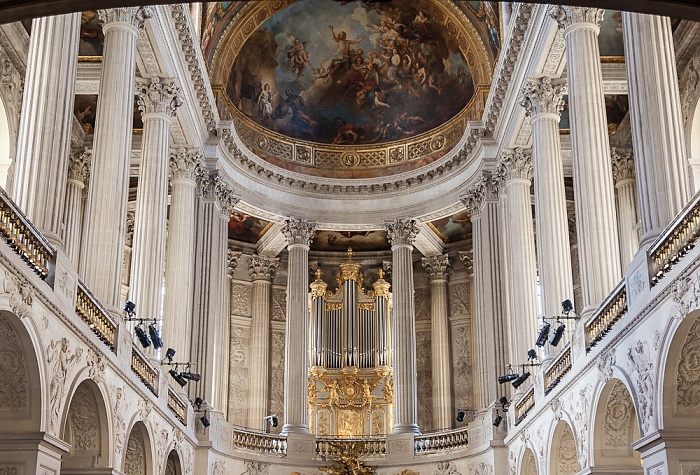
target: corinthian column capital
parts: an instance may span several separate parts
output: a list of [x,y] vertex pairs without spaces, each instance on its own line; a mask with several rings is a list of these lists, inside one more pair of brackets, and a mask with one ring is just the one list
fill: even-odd
[[232,278],[236,267],[237,267],[238,262],[242,253],[237,251],[233,251],[232,249],[227,249],[227,259],[226,263],[227,275],[228,277]]
[[250,277],[254,281],[258,280],[271,281],[274,275],[274,273],[279,263],[279,258],[257,255],[250,256],[248,268]]
[[310,222],[304,219],[291,218],[286,220],[283,226],[282,231],[286,239],[288,246],[297,245],[310,246],[313,239],[316,223],[312,221]]
[[138,96],[138,107],[142,115],[151,114],[162,114],[170,117],[174,117],[176,110],[182,105],[181,90],[175,79],[153,76],[149,79],[141,78],[136,78],[136,93]]
[[68,179],[79,181],[84,184],[87,182],[89,176],[90,164],[92,157],[92,152],[87,150],[79,150],[72,153],[69,158]]
[[532,180],[533,176],[533,168],[532,155],[530,150],[523,150],[521,147],[514,150],[506,150],[501,153],[497,169],[497,174],[507,181],[519,179],[528,180]]
[[449,257],[446,253],[445,255],[426,257],[422,258],[422,265],[427,271],[430,281],[444,281],[448,280],[450,269]]
[[466,269],[468,275],[473,275],[473,249],[465,251],[460,251],[458,255],[460,260],[464,265]]
[[599,29],[599,23],[603,20],[605,9],[576,6],[549,6],[549,14],[557,21],[560,29],[566,29],[572,26],[579,25],[592,25]]
[[120,8],[103,9],[97,10],[98,16],[105,26],[111,23],[125,23],[137,28],[141,28],[146,20],[152,16],[152,12],[150,8],[146,7],[118,7]]
[[541,114],[554,114],[558,117],[564,108],[563,93],[563,83],[557,81],[553,81],[551,77],[545,76],[540,78],[533,78],[527,79],[521,91],[520,105],[525,108],[527,115],[533,118]]
[[611,150],[612,168],[614,181],[618,183],[622,181],[635,179],[635,171],[634,156],[631,149],[623,149],[612,147]]
[[204,164],[202,153],[197,149],[190,149],[183,147],[171,150],[170,159],[170,172],[172,180],[179,179],[186,179],[195,180],[197,176],[203,172]]
[[412,219],[399,219],[392,221],[385,221],[384,225],[388,233],[388,238],[389,242],[392,246],[403,245],[413,245],[415,239],[419,232],[416,222]]

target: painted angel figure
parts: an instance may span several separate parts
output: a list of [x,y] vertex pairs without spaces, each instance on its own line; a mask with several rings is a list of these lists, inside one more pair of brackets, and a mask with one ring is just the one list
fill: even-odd
[[304,71],[309,64],[310,53],[305,49],[309,42],[303,42],[297,38],[294,38],[292,47],[287,50],[287,59],[288,57],[287,69],[296,74],[296,79],[304,75]]

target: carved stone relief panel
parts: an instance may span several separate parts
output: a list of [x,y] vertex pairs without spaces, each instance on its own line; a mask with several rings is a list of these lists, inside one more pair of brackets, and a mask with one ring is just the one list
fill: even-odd
[[270,409],[271,413],[276,413],[280,421],[284,420],[284,379],[285,357],[285,336],[284,332],[272,332],[271,357],[271,373],[270,396]]
[[231,330],[229,377],[229,396],[228,407],[229,421],[234,424],[244,426],[246,425],[246,418],[247,390],[249,366],[248,362],[249,340],[249,328],[244,328],[240,326],[233,326]]
[[526,450],[523,459],[521,469],[521,475],[537,475],[538,472],[537,467],[537,463],[534,455],[531,450]]
[[21,475],[24,473],[23,468],[22,466],[6,465],[0,465],[0,475]]
[[558,475],[573,475],[579,471],[579,467],[576,452],[576,445],[573,433],[567,423],[562,431],[559,443],[559,449],[557,454],[558,458]]
[[430,321],[430,292],[428,288],[419,288],[415,290],[414,298],[415,302],[415,316],[416,321]]
[[424,430],[432,428],[432,398],[431,353],[431,334],[429,329],[416,331],[416,355],[417,377],[418,415],[418,422],[420,427]]
[[618,381],[615,384],[609,396],[605,410],[604,429],[604,437],[605,443],[603,447],[603,455],[610,456],[616,456],[631,455],[632,427],[635,415],[632,400],[624,384]]
[[676,385],[677,399],[676,397],[677,414],[694,415],[696,416],[700,415],[700,318],[693,325],[684,342],[679,363]]
[[450,309],[453,315],[467,315],[470,313],[469,308],[470,303],[469,300],[469,287],[467,283],[455,283],[450,286],[451,294],[451,304]]
[[19,340],[14,330],[4,316],[0,314],[0,417],[6,417],[19,416],[26,413],[28,406],[29,389],[27,371]]
[[642,429],[646,433],[656,427],[654,408],[654,387],[655,369],[648,341],[639,340],[627,350],[627,366],[636,392]]
[[83,349],[79,347],[75,351],[71,351],[70,347],[70,343],[67,338],[63,338],[57,341],[52,340],[47,349],[46,361],[50,369],[49,399],[50,409],[50,430],[54,435],[58,435],[58,423],[64,396],[66,381],[70,373],[82,356]]
[[124,473],[127,475],[146,475],[146,453],[142,431],[139,425],[135,425],[132,430],[127,443],[124,465]]
[[272,289],[272,320],[279,321],[286,321],[286,289]]
[[681,462],[681,475],[700,475],[700,463],[694,462]]
[[455,462],[450,462],[444,461],[446,462],[439,462],[433,474],[434,475],[461,475],[456,466]]
[[68,420],[69,424],[71,448],[71,456],[91,456],[96,457],[100,455],[100,431],[97,404],[94,394],[85,384],[81,384],[76,391],[73,397],[70,407]]
[[231,314],[241,316],[250,316],[250,300],[251,286],[234,282],[232,285],[231,294]]
[[453,384],[455,403],[456,408],[473,408],[472,387],[472,372],[469,329],[468,324],[463,324],[452,328],[451,334],[452,342]]

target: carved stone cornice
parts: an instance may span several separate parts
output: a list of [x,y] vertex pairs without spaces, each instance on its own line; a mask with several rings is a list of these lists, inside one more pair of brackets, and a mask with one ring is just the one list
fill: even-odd
[[237,267],[238,262],[242,253],[241,252],[233,251],[232,249],[228,249],[227,252],[227,262],[226,260],[227,277],[232,278],[236,267]]
[[273,279],[275,270],[279,264],[279,258],[257,255],[252,255],[249,260],[248,269],[250,277],[253,281],[262,280],[270,282]]
[[556,21],[561,29],[566,29],[572,26],[589,23],[598,27],[604,16],[605,9],[576,6],[549,6],[549,12]]
[[137,28],[143,27],[144,21],[152,17],[152,12],[150,8],[146,7],[117,7],[119,8],[103,9],[97,10],[99,19],[104,23],[104,27],[111,23],[125,23]]
[[292,218],[286,220],[283,226],[282,231],[289,246],[300,245],[309,247],[313,239],[316,225],[316,221],[308,221],[304,219]]
[[557,81],[553,81],[551,77],[546,76],[539,78],[531,78],[526,81],[521,91],[521,96],[519,102],[521,106],[525,108],[527,115],[533,118],[541,114],[555,114],[559,116],[563,110],[564,106],[563,95],[564,84]]
[[499,162],[497,168],[497,174],[505,181],[521,179],[530,181],[533,177],[533,163],[531,150],[525,150],[521,148],[517,148],[514,150],[504,150],[499,157]]
[[416,221],[412,219],[400,219],[392,221],[385,221],[384,226],[388,233],[388,240],[391,246],[410,245],[412,246],[420,230],[416,223]]
[[87,150],[78,150],[72,152],[69,158],[68,179],[78,181],[84,184],[87,184],[89,175],[92,152]]
[[193,148],[180,147],[176,149],[171,149],[170,156],[170,164],[169,162],[171,180],[183,179],[194,180],[203,173],[204,167],[204,158],[201,151]]
[[167,78],[154,75],[150,79],[140,78],[136,78],[136,90],[135,92],[138,97],[138,107],[142,115],[153,114],[161,114],[170,117],[174,117],[177,109],[182,105],[182,92],[175,78]]
[[445,255],[426,257],[422,258],[422,265],[427,271],[430,281],[445,281],[449,278],[450,272],[450,266],[449,257],[446,253]]
[[464,265],[466,269],[468,275],[473,275],[473,249],[465,251],[460,251],[458,254],[460,260]]
[[635,168],[633,151],[630,149],[624,149],[613,147],[612,146],[611,151],[612,167],[613,177],[616,184],[622,181],[631,180],[635,180]]

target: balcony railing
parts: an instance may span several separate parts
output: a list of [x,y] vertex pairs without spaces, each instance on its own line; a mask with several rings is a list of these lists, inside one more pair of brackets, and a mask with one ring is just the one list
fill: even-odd
[[169,387],[167,397],[167,406],[175,416],[183,425],[187,426],[187,406],[180,398],[173,389]]
[[648,251],[651,268],[651,285],[654,286],[678,261],[682,256],[695,246],[700,235],[700,193],[698,193],[676,218],[669,225],[666,229],[650,247]]
[[598,308],[586,325],[586,338],[588,342],[588,350],[596,345],[612,328],[614,324],[618,321],[626,314],[628,309],[626,288],[624,278],[616,287],[604,302]]
[[236,428],[233,432],[233,445],[236,447],[267,454],[284,456],[287,452],[287,442],[285,436],[274,434],[268,434]]
[[571,345],[569,344],[560,354],[553,363],[547,370],[544,376],[545,394],[549,394],[561,380],[572,368],[572,358]]
[[386,440],[382,437],[354,438],[335,438],[317,437],[316,442],[316,455],[322,457],[332,457],[347,453],[353,453],[361,457],[373,457],[384,456],[386,453]]
[[516,404],[515,411],[515,424],[516,426],[521,423],[528,414],[535,406],[534,387],[533,385],[519,402]]
[[54,249],[2,189],[0,189],[0,234],[12,249],[40,276],[45,281],[49,274],[49,265],[55,253]]
[[79,281],[76,302],[76,313],[105,344],[113,351],[115,351],[115,338],[117,327],[111,316],[109,314],[94,297],[83,283]]
[[415,437],[414,446],[415,455],[433,453],[445,450],[468,448],[468,427],[463,427],[453,430],[419,435]]
[[131,369],[152,393],[157,396],[157,371],[153,368],[139,349],[132,345]]

